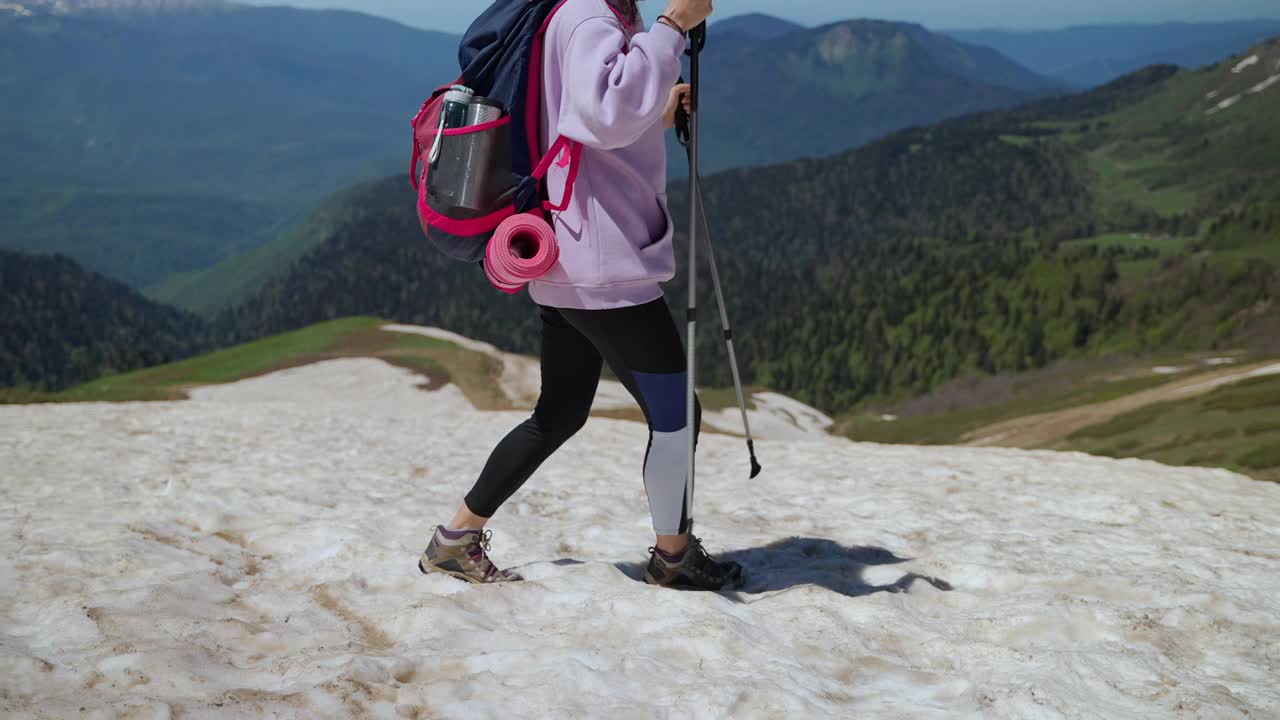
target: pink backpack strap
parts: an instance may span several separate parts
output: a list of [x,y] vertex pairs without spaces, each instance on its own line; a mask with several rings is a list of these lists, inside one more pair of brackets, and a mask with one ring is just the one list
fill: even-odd
[[551,146],[534,171],[532,177],[540,181],[544,178],[551,166],[567,148],[569,153],[569,169],[563,197],[559,206],[547,201],[543,205],[544,210],[555,212],[562,212],[568,207],[571,201],[574,187],[578,175],[583,145],[562,135]]
[[413,131],[413,145],[411,157],[410,174],[411,184],[415,190],[418,189],[419,183],[418,168],[421,152],[417,137],[417,128],[436,96],[436,92],[424,102],[421,108],[411,121],[411,127]]
[[412,187],[417,190],[419,185],[418,172],[418,166],[421,155],[421,151],[415,138],[413,142],[413,146],[410,169],[410,179]]
[[411,157],[410,178],[412,186],[417,189],[420,179],[420,174],[418,170],[419,161],[422,155],[422,151],[418,141],[418,128],[425,118],[434,103],[436,103],[440,95],[448,90],[454,85],[462,83],[462,78],[460,77],[452,83],[441,86],[433,91],[431,95],[423,104],[411,121],[411,127],[413,131],[413,145]]

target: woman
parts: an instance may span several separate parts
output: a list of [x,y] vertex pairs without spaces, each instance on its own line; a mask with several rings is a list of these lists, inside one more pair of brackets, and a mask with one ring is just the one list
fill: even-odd
[[[666,162],[664,128],[672,128],[678,103],[688,103],[688,85],[677,86],[686,33],[711,15],[712,0],[673,0],[651,29],[641,33],[635,0],[567,0],[548,26],[543,73],[543,151],[561,134],[584,145],[571,206],[553,218],[561,257],[552,273],[529,285],[542,319],[542,392],[532,416],[501,440],[450,524],[437,528],[419,564],[423,572],[442,572],[477,583],[519,581],[517,574],[499,569],[488,559],[487,521],[533,472],[586,422],[605,361],[638,402],[648,422],[651,434],[643,476],[657,538],[644,577],[649,584],[716,590],[739,578],[738,565],[714,561],[691,534],[685,506],[688,434],[697,430],[686,425],[686,353],[659,284],[674,278],[673,223],[666,206]],[[568,168],[554,167],[547,180],[550,197],[561,196]]]

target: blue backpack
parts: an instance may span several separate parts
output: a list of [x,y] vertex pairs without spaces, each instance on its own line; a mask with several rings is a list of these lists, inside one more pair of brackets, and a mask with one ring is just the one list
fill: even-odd
[[[552,18],[567,0],[496,0],[466,31],[459,50],[460,78],[435,90],[412,121],[414,141],[410,177],[418,194],[417,211],[426,236],[446,255],[466,262],[479,262],[494,231],[504,220],[520,213],[533,213],[545,219],[545,212],[560,212],[569,206],[582,152],[581,144],[560,136],[544,155],[541,151],[541,83],[545,35]],[[442,111],[445,93],[454,85],[462,85],[504,110],[500,118],[463,127],[446,129]],[[548,202],[542,181],[553,162],[569,169],[566,188],[559,204]],[[468,202],[461,204],[453,190],[461,182],[472,183]]]

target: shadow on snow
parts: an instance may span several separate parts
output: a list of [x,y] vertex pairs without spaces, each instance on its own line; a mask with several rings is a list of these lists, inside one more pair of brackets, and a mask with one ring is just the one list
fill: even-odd
[[[727,595],[775,592],[806,585],[822,587],[848,597],[859,597],[881,592],[904,592],[919,579],[942,591],[952,591],[952,586],[944,580],[911,572],[904,574],[892,583],[880,585],[870,583],[863,576],[868,567],[900,564],[909,560],[881,547],[845,546],[827,539],[793,537],[774,542],[762,547],[736,550],[714,555],[720,560],[735,561],[743,566],[746,578],[744,585],[736,590],[721,593]],[[619,562],[614,565],[633,580],[642,581],[645,563]]]

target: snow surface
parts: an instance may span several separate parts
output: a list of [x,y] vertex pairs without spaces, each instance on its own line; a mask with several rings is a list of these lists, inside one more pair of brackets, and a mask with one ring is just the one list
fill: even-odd
[[1238,74],[1249,67],[1259,62],[1259,56],[1255,54],[1243,60],[1232,69],[1232,74]]
[[1185,372],[1187,368],[1176,366],[1158,366],[1152,368],[1153,374],[1162,375],[1170,375],[1179,374]]
[[1280,715],[1280,487],[1225,472],[1055,453],[995,449],[879,446],[834,439],[758,443],[765,473],[751,482],[740,438],[704,435],[695,511],[707,546],[742,560],[752,578],[744,593],[702,594],[660,590],[635,581],[651,537],[640,472],[646,434],[641,424],[594,418],[494,519],[493,556],[528,577],[525,583],[483,588],[417,572],[415,564],[432,524],[447,519],[496,441],[525,413],[477,413],[454,387],[423,393],[411,373],[371,359],[346,358],[195,392],[188,402],[0,407],[0,714],[5,717],[364,718],[799,718],[1273,718]]
[[[826,430],[835,421],[817,409],[783,395],[770,392],[759,392],[750,396],[755,407],[748,410],[748,418],[753,437],[781,440],[800,440],[826,437]],[[718,411],[704,410],[703,417],[704,423],[721,431],[742,434],[743,426],[740,409],[736,405]]]

